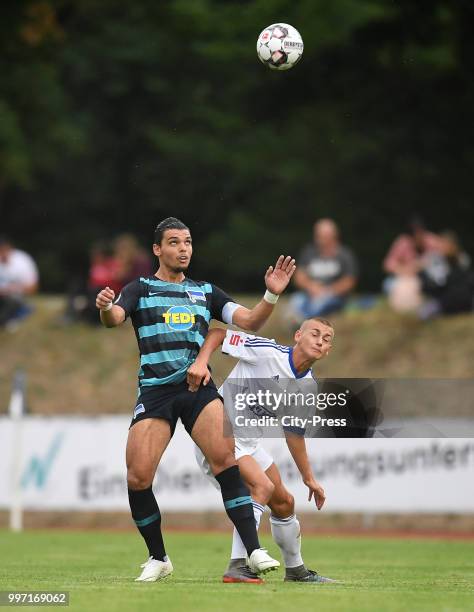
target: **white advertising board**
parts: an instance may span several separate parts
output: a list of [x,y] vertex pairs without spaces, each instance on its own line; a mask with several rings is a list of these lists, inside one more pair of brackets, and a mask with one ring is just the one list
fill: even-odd
[[[441,512],[464,513],[474,512],[474,440],[470,438],[434,439],[400,438],[376,439],[319,439],[307,440],[308,451],[317,477],[323,485],[327,494],[326,511],[375,512]],[[12,461],[18,456],[22,504],[25,509],[58,510],[128,510],[128,500],[126,487],[125,448],[129,422],[129,416],[108,416],[92,418],[27,416],[22,422],[20,435],[14,435],[12,419],[0,417],[0,457],[2,468],[0,483],[0,508],[9,508],[12,496]],[[192,442],[183,427],[179,426],[164,456],[154,486],[161,510],[191,511],[220,510],[222,506],[220,495],[201,474],[195,460]],[[283,439],[266,439],[261,442],[273,456],[288,487],[294,495],[299,512],[314,510],[314,505],[307,502],[307,492],[291,459]]]

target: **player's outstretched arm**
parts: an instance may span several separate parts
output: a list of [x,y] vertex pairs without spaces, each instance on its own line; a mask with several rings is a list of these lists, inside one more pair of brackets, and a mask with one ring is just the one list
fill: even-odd
[[197,391],[202,382],[205,387],[210,379],[211,374],[208,368],[209,361],[214,351],[221,346],[224,341],[226,334],[226,330],[220,328],[216,328],[209,331],[196,359],[194,363],[189,368],[187,372],[187,377],[188,389],[191,391]]
[[311,501],[313,495],[318,510],[321,510],[325,501],[325,495],[324,490],[314,477],[307,453],[304,436],[291,433],[285,431],[286,442],[295,463],[302,477],[304,483],[309,489],[308,501]]
[[108,287],[107,287],[98,293],[96,300],[96,306],[100,312],[100,318],[103,325],[107,327],[113,327],[122,323],[125,319],[125,312],[123,308],[112,303],[115,298],[115,292]]
[[253,308],[249,309],[242,306],[236,309],[232,318],[232,323],[247,331],[258,331],[267,320],[273,311],[274,307],[279,296],[286,288],[296,268],[294,259],[281,255],[276,262],[275,267],[271,266],[267,269],[265,276],[265,282],[267,290],[262,300]]

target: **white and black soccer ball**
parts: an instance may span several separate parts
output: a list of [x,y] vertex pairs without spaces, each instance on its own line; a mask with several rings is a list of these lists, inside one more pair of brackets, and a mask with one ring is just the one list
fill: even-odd
[[281,23],[277,23],[269,26],[262,31],[259,36],[257,42],[257,54],[260,60],[270,68],[274,70],[287,70],[293,67],[302,57],[304,46],[301,36],[297,30],[289,24]]

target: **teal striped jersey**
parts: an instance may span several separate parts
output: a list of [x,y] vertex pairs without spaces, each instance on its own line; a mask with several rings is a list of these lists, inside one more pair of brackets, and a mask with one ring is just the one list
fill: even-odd
[[126,317],[130,317],[136,334],[140,355],[139,386],[175,384],[184,381],[189,366],[194,362],[207,334],[211,318],[222,321],[222,310],[225,304],[233,301],[224,291],[209,283],[185,278],[182,283],[173,283],[162,281],[154,276],[134,280],[124,287],[115,303],[124,309]]

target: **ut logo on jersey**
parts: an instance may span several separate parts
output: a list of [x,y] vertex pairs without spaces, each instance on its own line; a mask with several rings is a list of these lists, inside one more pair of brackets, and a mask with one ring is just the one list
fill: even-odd
[[232,335],[229,340],[229,344],[232,346],[238,346],[241,342],[242,344],[243,340],[242,337],[238,334],[232,334]]
[[167,312],[162,315],[165,323],[172,329],[178,331],[183,331],[188,330],[195,324],[195,316],[187,306],[172,306]]

